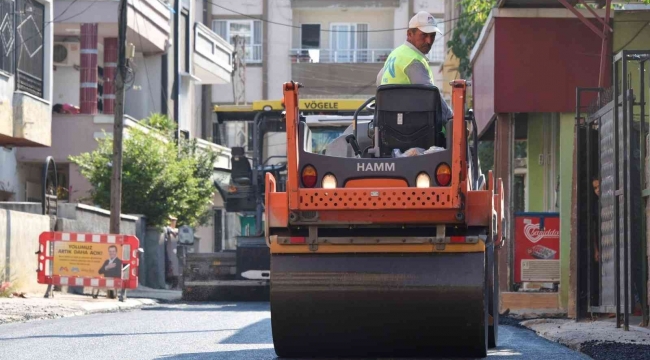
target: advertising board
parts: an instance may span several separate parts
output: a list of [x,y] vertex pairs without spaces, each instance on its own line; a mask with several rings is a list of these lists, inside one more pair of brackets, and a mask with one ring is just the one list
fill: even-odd
[[515,213],[515,282],[560,282],[560,221],[558,213]]

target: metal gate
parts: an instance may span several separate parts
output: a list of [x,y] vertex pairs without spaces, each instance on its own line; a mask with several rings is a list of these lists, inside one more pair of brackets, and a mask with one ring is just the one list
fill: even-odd
[[[622,325],[628,331],[630,313],[640,309],[645,327],[648,323],[646,238],[645,233],[645,201],[643,197],[646,128],[645,83],[646,63],[650,58],[650,51],[621,51],[615,58],[613,71],[615,84],[611,89],[593,88],[578,88],[576,101],[577,169],[577,237],[578,245],[577,268],[578,273],[577,310],[578,318],[586,318],[591,313],[603,313],[616,314],[618,328]],[[638,65],[640,84],[638,97],[633,92],[629,62]],[[596,98],[586,110],[581,101],[585,93],[595,94]]]

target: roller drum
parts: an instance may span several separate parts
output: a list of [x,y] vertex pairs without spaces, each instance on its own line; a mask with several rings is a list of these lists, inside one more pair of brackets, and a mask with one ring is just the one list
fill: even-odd
[[279,357],[421,357],[458,356],[485,357],[487,347],[487,334],[485,253],[378,254],[273,254],[271,260],[271,316],[274,346]]

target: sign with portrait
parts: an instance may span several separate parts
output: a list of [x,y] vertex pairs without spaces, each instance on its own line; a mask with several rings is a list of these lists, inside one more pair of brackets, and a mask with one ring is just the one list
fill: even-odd
[[53,265],[53,275],[58,276],[62,276],[120,278],[122,277],[122,259],[121,261],[122,248],[122,244],[56,241],[58,242],[54,242]]

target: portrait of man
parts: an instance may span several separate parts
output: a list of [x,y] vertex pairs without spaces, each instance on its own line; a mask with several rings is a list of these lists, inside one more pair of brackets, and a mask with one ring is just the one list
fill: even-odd
[[121,278],[122,268],[122,264],[121,260],[117,256],[117,248],[115,245],[111,245],[108,250],[109,254],[109,258],[103,264],[99,270],[99,274],[103,274],[105,278],[108,277]]

